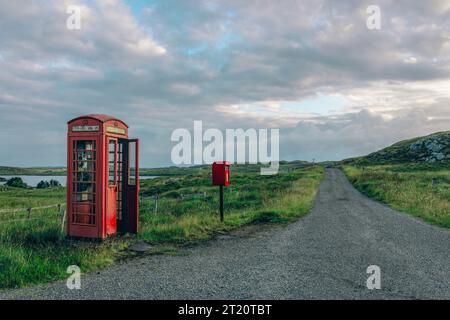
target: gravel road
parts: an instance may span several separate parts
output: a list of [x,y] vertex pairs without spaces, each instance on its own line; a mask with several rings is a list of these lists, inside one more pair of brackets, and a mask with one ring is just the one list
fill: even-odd
[[[0,298],[9,299],[240,299],[450,299],[450,231],[426,224],[406,214],[397,212],[367,198],[355,190],[339,170],[327,169],[312,212],[302,219],[286,226],[278,226],[261,230],[245,236],[223,236],[218,239],[185,250],[186,255],[174,256],[147,256],[122,262],[102,271],[82,276],[82,289],[69,291],[63,282],[17,290],[0,292]],[[369,290],[366,286],[366,281],[369,276],[366,272],[369,265],[378,265],[381,271],[381,289]]]

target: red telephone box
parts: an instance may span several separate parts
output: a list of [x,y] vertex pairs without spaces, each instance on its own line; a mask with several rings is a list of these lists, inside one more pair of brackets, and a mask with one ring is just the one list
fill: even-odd
[[73,237],[95,238],[102,239],[117,233],[137,233],[138,221],[139,169],[138,165],[139,139],[128,139],[128,125],[121,120],[107,115],[92,114],[76,118],[68,122],[68,140],[67,149],[68,153],[67,174],[67,235]]

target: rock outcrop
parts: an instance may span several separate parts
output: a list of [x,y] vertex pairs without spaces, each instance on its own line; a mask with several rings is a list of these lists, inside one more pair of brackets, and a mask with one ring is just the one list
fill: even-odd
[[420,139],[410,145],[409,149],[413,152],[417,153],[418,157],[418,161],[434,162],[438,161],[442,161],[446,159],[450,159],[450,155],[449,151],[450,145],[450,133],[444,135],[440,135],[427,137]]
[[376,164],[403,163],[421,162],[434,163],[440,163],[445,162],[450,164],[450,131],[449,131],[432,134],[424,137],[420,137],[399,142],[391,146],[370,154],[364,157],[344,160],[345,163]]

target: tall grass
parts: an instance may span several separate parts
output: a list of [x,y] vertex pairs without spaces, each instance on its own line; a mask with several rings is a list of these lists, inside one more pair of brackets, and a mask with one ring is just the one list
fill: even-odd
[[[354,184],[356,188],[367,195],[385,203],[398,210],[409,213],[426,221],[443,227],[450,228],[450,168],[441,165],[419,164],[408,164],[404,165],[390,165],[361,167],[345,166],[343,168],[350,181]],[[433,186],[433,179],[435,182]]]
[[[311,208],[322,176],[322,168],[314,167],[278,176],[268,177],[245,174],[236,177],[233,182],[232,187],[225,192],[225,221],[221,223],[218,217],[218,188],[206,186],[198,188],[197,184],[188,187],[190,178],[181,178],[178,182],[178,193],[197,192],[206,192],[206,197],[183,200],[173,198],[171,193],[164,193],[158,202],[158,213],[153,212],[155,200],[148,197],[142,200],[143,210],[147,213],[141,214],[141,231],[139,237],[151,242],[177,242],[196,241],[209,238],[217,231],[224,231],[254,222],[287,222],[302,216]],[[157,185],[158,181],[153,181],[152,183]],[[149,188],[155,192],[157,188]],[[164,186],[160,188],[165,191]]]
[[[112,255],[123,245],[118,243],[94,244],[72,243],[66,240],[61,228],[61,221],[56,208],[33,211],[31,219],[27,221],[27,215],[19,212],[12,217],[2,213],[0,218],[0,288],[11,288],[55,280],[67,276],[66,270],[69,265],[78,265],[85,272],[106,266],[112,262]],[[5,223],[12,218],[15,220],[11,223]]]
[[[142,240],[159,245],[169,244],[174,245],[210,239],[217,231],[226,231],[249,223],[264,222],[287,222],[306,214],[311,207],[322,176],[322,168],[316,166],[292,169],[275,176],[261,176],[251,170],[234,172],[232,176],[232,186],[225,190],[225,221],[221,222],[218,217],[218,187],[212,187],[209,172],[198,170],[189,175],[165,177],[141,181],[140,229],[137,238],[119,237],[100,243],[66,240],[62,231],[56,208],[33,212],[32,217],[37,219],[7,224],[0,223],[0,288],[18,287],[60,279],[67,277],[66,270],[69,265],[77,265],[85,272],[104,267],[112,263],[119,253],[132,242]],[[65,188],[47,190],[33,190],[11,189],[0,192],[0,209],[13,208],[23,208],[48,205],[64,202]],[[154,194],[159,194],[158,213],[154,212]],[[189,195],[206,192],[206,196],[189,196],[181,199],[181,195]],[[0,213],[0,222],[13,218]],[[24,213],[18,213],[16,217],[25,218]]]

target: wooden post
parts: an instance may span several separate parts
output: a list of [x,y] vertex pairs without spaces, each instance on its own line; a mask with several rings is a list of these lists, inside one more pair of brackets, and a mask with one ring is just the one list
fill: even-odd
[[434,179],[433,177],[432,182],[432,187],[435,188],[438,184],[437,179]]
[[157,193],[155,196],[155,202],[154,213],[157,214],[158,208],[158,201],[159,197]]
[[223,222],[224,218],[224,200],[223,185],[220,185],[220,204],[219,208],[220,212],[220,221]]
[[66,209],[65,209],[61,219],[61,231],[63,234],[64,230],[65,221],[66,213]]
[[32,208],[28,208],[27,210],[28,214],[28,219],[32,218],[31,217],[31,214]]

